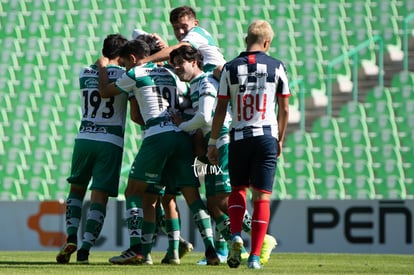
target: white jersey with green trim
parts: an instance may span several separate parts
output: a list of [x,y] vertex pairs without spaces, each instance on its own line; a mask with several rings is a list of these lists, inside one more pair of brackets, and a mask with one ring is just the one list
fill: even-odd
[[224,65],[226,61],[220,49],[216,43],[214,39],[208,31],[203,28],[197,26],[190,29],[190,30],[181,41],[183,42],[187,42],[200,51],[203,56],[203,69],[208,70],[216,67],[220,65]]
[[[79,77],[81,101],[82,119],[78,134],[76,139],[84,139],[108,142],[112,143],[123,148],[128,99],[128,95],[123,93],[114,97],[106,98],[101,98],[99,92],[98,73],[98,69],[96,65],[92,65],[81,70]],[[110,64],[107,68],[109,81],[113,82],[125,72],[124,68]]]
[[[183,122],[178,126],[185,131],[190,132],[195,130],[201,128],[205,137],[211,131],[212,121],[217,101],[217,93],[219,84],[218,82],[211,73],[203,73],[190,81],[190,96],[192,104],[192,108],[194,109],[194,116],[189,120]],[[223,128],[220,134],[221,136],[228,132],[231,121],[231,113],[228,109],[223,126]]]
[[186,84],[179,79],[172,71],[164,67],[160,67],[151,62],[132,68],[116,81],[115,85],[122,91],[128,93],[133,92],[138,103],[142,117],[145,123],[143,134],[144,138],[159,133],[173,130],[176,131],[182,131],[172,123],[171,117],[169,111],[179,111],[179,94],[184,94],[187,89]]

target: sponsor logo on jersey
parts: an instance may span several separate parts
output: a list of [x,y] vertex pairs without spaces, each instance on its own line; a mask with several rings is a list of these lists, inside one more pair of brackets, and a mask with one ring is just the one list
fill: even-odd
[[97,126],[93,123],[89,123],[91,124],[83,125],[81,126],[79,132],[82,133],[100,133],[107,134],[107,128],[102,126]]
[[98,80],[94,78],[92,78],[85,80],[85,82],[84,83],[85,87],[89,88],[94,87],[98,87],[99,85],[99,84]]

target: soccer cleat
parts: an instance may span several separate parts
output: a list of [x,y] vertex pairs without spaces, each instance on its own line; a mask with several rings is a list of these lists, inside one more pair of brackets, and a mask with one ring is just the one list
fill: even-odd
[[135,252],[131,249],[130,249],[123,251],[120,256],[115,256],[109,259],[109,262],[113,264],[126,265],[132,264],[131,265],[137,264],[141,264],[144,262],[144,258],[143,255]]
[[273,249],[276,247],[277,243],[276,239],[273,236],[266,234],[263,242],[261,251],[260,256],[260,262],[262,265],[267,263],[269,259]]
[[[216,251],[216,253],[220,261],[220,263],[226,263],[228,254],[228,251],[226,250],[224,251]],[[200,265],[207,265],[207,261],[205,257],[204,258],[196,262],[198,263],[195,264]]]
[[72,254],[77,250],[77,244],[73,243],[66,243],[59,252],[56,258],[57,263],[64,264],[65,264],[69,263],[71,255]]
[[193,245],[189,242],[181,238],[180,237],[179,244],[179,259],[180,259],[185,256],[185,255],[189,253],[194,249]]
[[151,255],[152,254],[148,254],[144,257],[143,262],[143,264],[146,265],[153,265],[153,261]]
[[88,259],[89,255],[89,251],[88,251],[84,249],[81,249],[77,251],[77,263],[80,264],[89,264],[89,260]]
[[207,265],[218,265],[220,264],[220,260],[213,246],[209,246],[205,252],[205,256]]
[[241,261],[246,261],[248,259],[249,255],[250,254],[246,251],[244,252],[242,252],[241,255]]
[[242,236],[236,235],[234,236],[233,237],[230,246],[229,245],[230,249],[229,254],[227,259],[227,263],[230,268],[236,268],[240,265],[241,261],[241,253],[243,245],[243,241],[241,237]]
[[180,259],[177,251],[174,251],[174,255],[171,255],[167,252],[163,259],[162,259],[161,263],[164,264],[179,265],[180,263]]
[[259,270],[263,268],[259,261],[257,260],[251,260],[253,261],[248,261],[247,263],[247,267],[250,269],[255,269]]

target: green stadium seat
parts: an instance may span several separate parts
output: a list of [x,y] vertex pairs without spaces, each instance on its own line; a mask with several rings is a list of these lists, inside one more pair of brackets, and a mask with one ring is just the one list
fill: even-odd
[[344,147],[341,149],[342,157],[343,162],[348,164],[353,162],[356,161],[361,161],[365,162],[370,165],[373,163],[370,147],[367,146],[362,144],[354,144],[354,146]]
[[21,152],[19,152],[19,160],[15,159],[16,157],[13,156],[14,152],[17,151],[15,147],[11,148],[10,147],[8,148],[9,154],[8,158],[9,156],[8,162],[4,164],[4,176],[5,178],[9,177],[13,179],[18,181],[19,183],[23,183],[27,181],[24,174],[24,168],[22,164],[22,163],[26,163],[24,154]]
[[245,17],[247,21],[251,22],[254,20],[260,19],[265,20],[270,20],[272,12],[276,12],[273,10],[274,6],[255,5],[250,5],[243,9],[244,13],[244,17]]
[[374,173],[375,177],[375,185],[377,193],[381,194],[383,199],[405,199],[406,195],[404,171],[401,162],[391,159],[385,159],[384,161],[375,165]]
[[370,141],[368,127],[366,121],[362,118],[361,118],[356,115],[348,118],[344,117],[338,118],[338,126],[340,130],[341,142],[343,147],[351,148],[355,145],[362,145],[366,147],[371,147],[371,143]]
[[285,181],[286,194],[285,198],[288,199],[316,199],[316,193],[313,179],[306,176],[297,176],[294,178],[287,178]]
[[314,163],[322,163],[328,161],[333,161],[341,165],[343,162],[341,150],[342,149],[334,145],[328,144],[327,145],[320,147],[313,147],[313,151],[312,154]]
[[351,179],[345,179],[344,181],[344,185],[345,191],[347,198],[354,199],[374,199],[377,197],[374,184],[373,179],[363,175],[358,175]]
[[319,199],[345,199],[346,197],[345,188],[343,183],[344,179],[342,178],[337,178],[334,176],[327,176],[326,178],[320,179],[315,179],[315,184],[316,193]]
[[389,128],[383,128],[381,131],[377,130],[369,134],[370,136],[370,140],[372,147],[377,147],[381,148],[385,144],[387,144],[395,146],[400,147],[400,142],[399,138],[398,133],[395,129]]
[[282,154],[286,160],[290,159],[291,160],[296,159],[297,156],[305,156],[308,161],[312,162],[312,151],[313,147],[312,140],[310,134],[304,131],[297,130],[286,137],[282,151]]
[[390,89],[386,88],[375,87],[375,88],[369,91],[366,96],[364,105],[366,113],[367,113],[367,117],[374,117],[380,114],[386,114],[392,117],[394,116],[393,111],[392,102],[392,95]]
[[20,184],[22,191],[23,198],[26,200],[35,200],[33,201],[45,200],[50,199],[50,196],[48,187],[47,182],[40,178],[31,178],[28,183],[24,184]]
[[[13,201],[17,200],[22,199],[22,194],[19,182],[18,180],[10,177],[4,177],[0,186],[0,201]],[[3,171],[1,171],[2,173],[3,175]]]
[[339,114],[338,123],[342,123],[342,122],[350,117],[354,117],[363,119],[364,121],[366,118],[366,114],[364,105],[362,103],[355,101],[351,101],[351,102],[344,104],[341,108]]
[[287,199],[289,198],[288,195],[284,181],[284,179],[280,179],[276,177],[272,193],[272,198],[279,200]]
[[372,148],[370,152],[371,152],[372,160],[375,164],[377,162],[381,162],[384,160],[394,160],[401,164],[402,164],[402,159],[400,151],[400,147],[395,146],[391,144],[384,144],[384,145],[380,147],[376,147]]
[[381,35],[384,40],[384,44],[391,44],[397,46],[400,50],[402,45],[399,30],[398,19],[398,12],[394,1],[375,1],[371,3],[370,7],[373,17],[371,21],[373,26],[373,35]]
[[313,145],[317,147],[322,147],[327,144],[330,144],[340,148],[342,147],[342,144],[337,120],[335,118],[327,116],[323,116],[315,121],[312,127],[312,132],[311,134]]

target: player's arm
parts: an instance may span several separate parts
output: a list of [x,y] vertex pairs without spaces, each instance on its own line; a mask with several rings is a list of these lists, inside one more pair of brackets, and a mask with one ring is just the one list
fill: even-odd
[[278,156],[280,156],[282,149],[285,136],[285,134],[288,122],[289,112],[289,96],[278,96],[278,109],[277,116],[279,131],[278,144],[279,142],[279,149]]
[[110,83],[107,70],[106,67],[108,64],[108,58],[104,57],[100,57],[96,63],[98,67],[99,75],[98,74],[99,86],[99,92],[102,98],[108,98],[120,94],[121,92],[120,90],[116,88],[115,83]]
[[153,62],[158,62],[165,61],[169,60],[169,56],[170,54],[174,49],[178,48],[183,45],[190,45],[189,43],[185,42],[181,42],[177,44],[172,46],[166,47],[162,49],[156,53],[144,58],[143,61],[144,63]]
[[190,132],[197,129],[202,127],[210,123],[212,118],[213,108],[215,101],[215,97],[209,94],[205,94],[199,98],[199,105],[198,110],[196,113],[190,120],[186,121],[178,122],[177,124],[182,131]]

